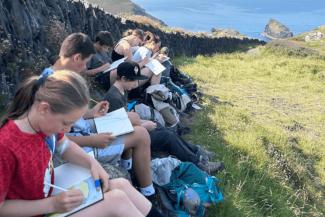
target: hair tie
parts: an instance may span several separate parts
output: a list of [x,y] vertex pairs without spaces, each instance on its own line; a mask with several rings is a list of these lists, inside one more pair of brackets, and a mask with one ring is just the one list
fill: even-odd
[[32,93],[33,91],[33,95],[35,95],[35,94],[38,90],[40,87],[41,86],[45,83],[45,81],[48,77],[49,76],[54,73],[53,69],[49,68],[45,68],[47,69],[44,69],[36,82],[36,84],[33,88]]
[[37,89],[44,84],[46,79],[52,74],[53,74],[53,69],[49,68],[46,68],[46,70],[45,68],[39,77],[36,83]]

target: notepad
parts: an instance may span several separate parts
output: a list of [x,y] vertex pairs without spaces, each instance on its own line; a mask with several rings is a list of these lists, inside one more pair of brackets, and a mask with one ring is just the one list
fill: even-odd
[[97,133],[106,133],[110,132],[113,136],[117,136],[129,133],[134,131],[134,129],[128,117],[128,115],[124,108],[123,107],[119,109],[112,112],[108,113],[104,116],[96,118],[94,118],[95,125],[97,130]]
[[[84,200],[82,204],[76,208],[68,212],[64,213],[54,213],[47,216],[49,217],[63,217],[68,216],[83,209],[92,205],[104,199],[102,188],[98,192],[95,186],[95,182],[91,175],[90,170],[70,163],[66,163],[58,167],[56,167],[54,171],[55,177],[54,185],[59,186],[66,189],[80,189],[84,196]],[[52,195],[56,195],[63,192],[57,189],[53,189]]]
[[159,61],[155,59],[151,59],[145,66],[149,68],[155,75],[159,75],[161,73],[166,69]]
[[112,63],[109,68],[103,71],[103,73],[106,73],[117,68],[119,65],[127,59],[127,57],[124,57],[124,58],[117,60]]

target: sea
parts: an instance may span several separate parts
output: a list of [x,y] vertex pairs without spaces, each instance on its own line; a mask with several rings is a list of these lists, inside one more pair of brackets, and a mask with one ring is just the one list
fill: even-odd
[[286,26],[296,35],[316,28],[325,24],[325,0],[131,0],[146,10],[146,12],[156,17],[164,22],[171,27],[178,27],[189,31],[198,32],[209,32],[213,28],[229,28],[234,29],[247,36],[253,38],[264,39],[261,34],[264,30],[267,23],[272,18],[277,20]]

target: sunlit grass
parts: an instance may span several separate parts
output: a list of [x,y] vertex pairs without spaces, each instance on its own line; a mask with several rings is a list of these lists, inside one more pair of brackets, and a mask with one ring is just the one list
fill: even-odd
[[219,159],[225,162],[227,167],[226,172],[218,175],[223,181],[222,185],[225,195],[225,202],[221,208],[217,208],[210,212],[210,216],[323,216],[325,211],[324,191],[325,181],[325,82],[325,62],[322,58],[289,56],[278,53],[270,52],[264,48],[259,48],[256,52],[248,53],[222,54],[211,57],[199,56],[195,58],[178,58],[175,63],[180,66],[181,70],[191,75],[198,84],[204,95],[203,101],[204,111],[197,114],[193,126],[193,133],[189,136],[192,141],[206,145],[219,154]]

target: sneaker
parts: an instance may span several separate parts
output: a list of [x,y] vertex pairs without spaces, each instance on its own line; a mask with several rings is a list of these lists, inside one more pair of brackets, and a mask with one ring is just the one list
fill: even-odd
[[201,162],[200,161],[197,165],[200,169],[210,174],[212,173],[221,171],[225,169],[225,166],[223,162],[209,162],[205,164]]

